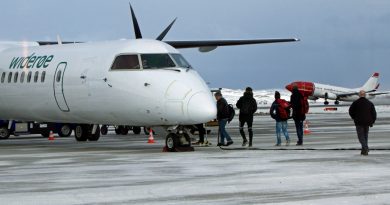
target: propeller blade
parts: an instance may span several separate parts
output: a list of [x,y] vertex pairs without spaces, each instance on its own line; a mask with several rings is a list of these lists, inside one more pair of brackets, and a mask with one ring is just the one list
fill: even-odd
[[138,22],[132,7],[130,3],[129,2],[130,8],[133,24],[134,30],[136,39],[142,39],[142,36]]
[[156,39],[157,40],[162,41],[173,25],[177,19],[176,17],[169,25]]

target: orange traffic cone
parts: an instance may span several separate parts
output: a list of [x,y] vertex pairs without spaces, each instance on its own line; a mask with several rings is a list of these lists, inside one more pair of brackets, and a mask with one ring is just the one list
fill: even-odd
[[149,134],[148,143],[151,144],[155,143],[155,141],[153,135],[153,131],[151,127],[149,130]]
[[309,129],[308,121],[305,121],[304,128],[304,134],[306,135],[311,134],[311,131]]
[[54,138],[54,134],[53,131],[50,131],[49,137],[48,140],[52,141],[56,138]]

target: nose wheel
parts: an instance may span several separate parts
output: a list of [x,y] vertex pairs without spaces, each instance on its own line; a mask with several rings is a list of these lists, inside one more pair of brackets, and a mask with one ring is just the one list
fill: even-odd
[[186,133],[169,133],[166,137],[164,150],[171,152],[191,151],[194,151],[194,149],[191,144],[191,140],[190,136]]

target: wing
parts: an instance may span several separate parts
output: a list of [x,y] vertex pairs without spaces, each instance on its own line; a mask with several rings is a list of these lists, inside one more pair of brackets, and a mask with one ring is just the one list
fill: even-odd
[[177,49],[190,48],[198,48],[202,52],[206,52],[211,51],[215,49],[219,46],[228,46],[243,45],[258,44],[277,43],[288,42],[292,42],[299,41],[299,39],[291,38],[287,39],[263,39],[241,40],[215,40],[193,41],[163,41],[166,43]]
[[390,90],[389,92],[379,92],[369,93],[370,96],[374,96],[381,95],[390,94]]
[[[57,45],[58,43],[58,41],[37,41],[37,42],[40,46],[49,45]],[[75,41],[69,42],[71,41],[65,41],[61,43],[64,44],[73,44],[78,43],[82,43],[84,42]]]

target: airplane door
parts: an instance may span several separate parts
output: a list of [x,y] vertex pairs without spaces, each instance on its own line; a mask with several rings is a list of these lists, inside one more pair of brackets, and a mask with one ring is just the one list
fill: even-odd
[[64,112],[69,112],[70,110],[67,104],[64,93],[63,86],[64,75],[67,65],[67,63],[66,62],[63,62],[59,63],[56,69],[54,76],[54,80],[53,84],[54,90],[54,94],[55,100],[60,110]]

